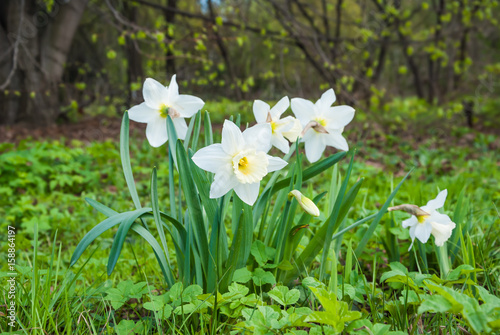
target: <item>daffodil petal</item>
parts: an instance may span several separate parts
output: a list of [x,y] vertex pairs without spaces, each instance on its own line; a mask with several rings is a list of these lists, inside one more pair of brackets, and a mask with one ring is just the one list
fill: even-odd
[[428,240],[431,234],[432,229],[432,225],[428,222],[427,222],[420,224],[420,223],[412,227],[411,229],[414,229],[415,237],[421,241],[422,243],[426,243]]
[[309,162],[313,163],[319,160],[326,147],[326,146],[321,136],[325,136],[327,134],[318,134],[313,130],[309,130],[304,137],[306,158],[307,158]]
[[182,140],[184,140],[186,136],[188,128],[186,122],[184,118],[180,117],[176,118],[174,118],[172,119],[177,135],[178,138]]
[[223,169],[225,170],[219,172],[215,174],[213,182],[211,186],[210,193],[210,198],[219,198],[226,194],[237,185],[238,185],[238,181],[232,172],[227,169]]
[[282,114],[287,110],[290,105],[289,97],[285,96],[277,102],[277,104],[271,108],[270,112],[273,119],[279,119]]
[[143,88],[143,95],[145,102],[147,106],[153,109],[160,109],[160,107],[166,100],[168,96],[168,92],[167,88],[157,81],[151,78],[147,78],[144,83]]
[[176,81],[176,75],[174,74],[171,79],[170,84],[168,87],[168,95],[167,97],[168,101],[172,102],[176,101],[179,95],[179,90],[178,85]]
[[339,131],[332,131],[328,134],[321,134],[323,137],[324,141],[326,145],[334,147],[337,149],[344,151],[348,151],[349,149],[348,143]]
[[193,155],[192,159],[195,164],[202,169],[214,173],[219,173],[223,168],[228,166],[228,164],[231,164],[230,157],[222,150],[222,145],[218,143],[219,144],[213,144],[209,146],[203,148],[199,150]]
[[402,227],[405,228],[411,227],[416,225],[417,223],[418,225],[418,219],[414,216],[413,216],[408,219],[403,221],[402,223]]
[[290,130],[293,126],[293,121],[294,123],[295,118],[294,118],[290,116],[284,118],[273,122],[273,133],[282,133],[282,132]]
[[291,119],[291,128],[288,130],[282,131],[282,135],[286,138],[291,142],[295,142],[299,137],[302,131],[302,126],[299,120],[292,117],[290,117]]
[[272,135],[271,142],[272,145],[281,151],[285,154],[287,154],[289,151],[289,145],[287,140],[279,133],[276,133]]
[[231,121],[225,120],[223,125],[222,134],[222,138],[221,142],[223,150],[228,154],[232,156],[239,151],[241,147],[245,144],[241,130]]
[[168,136],[166,126],[166,119],[159,116],[157,119],[148,123],[146,129],[146,136],[151,146],[158,147],[164,144],[168,140]]
[[237,184],[234,188],[235,193],[237,194],[240,199],[249,205],[253,205],[255,202],[258,196],[259,192],[259,188],[260,182],[256,182],[258,183],[246,184]]
[[330,88],[330,89],[323,93],[321,97],[316,103],[317,109],[321,111],[321,110],[325,110],[325,111],[335,102],[336,98],[336,96],[333,89]]
[[323,114],[327,120],[329,127],[340,129],[344,127],[351,122],[354,117],[355,112],[354,108],[349,106],[344,105],[340,106],[328,107],[328,113]]
[[258,124],[259,123],[265,123],[267,120],[268,113],[270,112],[270,106],[266,103],[263,101],[259,100],[255,100],[253,106],[253,110],[254,116]]
[[431,211],[443,207],[447,197],[447,188],[439,193],[435,199],[428,201],[428,202],[425,207],[429,210]]
[[262,151],[266,153],[271,149],[271,143],[272,131],[271,127],[269,123],[265,123],[263,124],[257,124],[245,130],[242,135],[246,144],[248,148],[253,148],[258,151]]
[[189,118],[198,112],[204,105],[204,101],[196,96],[180,94],[174,104],[172,102],[172,106],[180,115],[180,117]]
[[268,160],[269,164],[267,168],[269,173],[270,172],[271,172],[279,170],[285,167],[288,163],[282,159],[277,157],[272,157],[274,156],[267,155]]
[[132,120],[136,122],[147,123],[153,120],[159,116],[159,111],[151,108],[147,106],[147,104],[143,102],[144,103],[142,103],[131,108],[128,111],[129,116],[130,120]]
[[303,128],[312,120],[316,117],[315,112],[315,105],[311,101],[300,98],[292,98],[291,101],[291,107],[292,111],[297,119],[301,122]]

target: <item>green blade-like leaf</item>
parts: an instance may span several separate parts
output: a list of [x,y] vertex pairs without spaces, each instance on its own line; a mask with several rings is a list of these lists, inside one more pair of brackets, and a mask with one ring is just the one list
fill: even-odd
[[[339,152],[321,161],[314,164],[306,169],[302,173],[302,181],[304,182],[312,178],[317,175],[326,170],[338,162],[348,154],[345,152]],[[253,214],[254,218],[262,217],[261,216],[265,209],[265,207],[271,195],[286,187],[290,184],[290,177],[289,177],[275,183],[273,187],[269,188],[262,193],[257,200],[254,206]]]
[[[297,247],[305,232],[308,225],[312,218],[311,214],[303,213],[297,225],[293,227],[288,231],[286,244],[285,245],[284,260],[292,261],[291,260],[293,253]],[[324,192],[314,197],[313,202],[317,205],[322,198],[327,194]]]
[[[338,162],[347,155],[347,152],[339,152],[321,161],[314,164],[306,169],[302,173],[302,182],[306,181],[326,170]],[[273,193],[289,185],[290,180],[287,178],[276,183],[272,189]]]
[[193,225],[193,231],[199,252],[202,259],[202,267],[205,271],[207,268],[209,251],[206,227],[203,218],[203,213],[197,189],[193,181],[191,170],[191,165],[186,152],[182,146],[182,142],[178,140],[176,148],[178,166],[182,189],[186,200],[191,224]]
[[[207,292],[213,292],[217,289],[216,284],[219,279],[222,266],[222,262],[220,249],[221,247],[220,243],[221,225],[223,225],[221,222],[220,210],[217,210],[213,220],[211,235],[209,245],[209,249],[210,251],[208,263],[207,282]],[[221,199],[220,203],[222,207],[223,199]]]
[[114,226],[120,223],[132,215],[136,218],[146,213],[151,211],[151,208],[142,208],[133,211],[117,214],[106,219],[90,230],[82,239],[75,249],[70,262],[70,266],[72,266],[77,262],[79,258],[87,248],[96,238],[109,229]]
[[[291,271],[287,274],[285,282],[288,282],[298,275],[300,270],[301,271],[308,267],[316,256],[322,249],[324,245],[324,239],[327,238],[326,233],[327,235],[328,226],[331,222],[327,219],[320,229],[316,233],[302,253],[301,253],[296,262],[297,266],[295,270]],[[361,186],[363,180],[359,180],[346,194],[342,203],[337,220],[341,222],[345,217],[349,209],[352,205]]]
[[89,198],[85,198],[86,202],[90,205],[95,209],[108,217],[119,214],[119,213],[108,207],[93,199]]
[[166,127],[167,127],[168,141],[169,152],[170,152],[174,161],[175,168],[176,167],[178,167],[177,161],[176,146],[176,145],[178,138],[175,127],[173,123],[171,116],[167,116]]
[[195,128],[196,118],[197,118],[199,114],[199,110],[191,119],[189,124],[188,129],[186,133],[186,136],[184,140],[184,147],[186,151],[187,151],[189,147],[189,143],[193,134],[194,126]]
[[209,145],[213,144],[213,136],[211,122],[210,117],[208,111],[206,111],[204,117],[204,121],[205,141],[205,146],[209,146]]
[[233,275],[236,270],[246,266],[247,261],[250,254],[252,242],[253,242],[253,222],[251,206],[247,205],[236,196],[233,199],[233,205],[236,209],[233,213],[233,218],[240,222],[233,226],[237,227],[235,231],[228,258],[226,263],[224,276],[221,281],[219,288],[222,291],[226,290],[232,280]]
[[[111,274],[118,260],[120,254],[123,247],[123,244],[130,228],[136,219],[140,217],[144,213],[133,211],[135,212],[129,212],[128,216],[122,221],[119,227],[112,245],[108,260],[107,269],[108,276]],[[144,212],[151,212],[152,208],[144,208],[148,210]]]
[[136,209],[140,209],[142,207],[139,199],[134,180],[130,161],[129,146],[129,121],[128,112],[126,111],[123,116],[121,127],[120,136],[120,158],[121,156],[122,167],[128,188]]
[[340,209],[342,204],[349,180],[353,165],[354,158],[354,154],[353,152],[345,177],[338,194],[332,211],[328,220],[329,224],[327,225],[326,236],[323,245],[323,251],[321,259],[320,272],[319,277],[321,281],[324,278],[326,269],[327,262],[327,258],[330,251],[330,246],[332,241],[330,237],[331,237],[341,223],[343,219],[339,220]]
[[168,263],[169,270],[167,276],[169,272],[173,281],[173,278],[170,270],[170,266],[168,246],[163,228],[163,224],[161,218],[160,212],[158,206],[159,206],[158,202],[157,181],[157,177],[156,166],[153,169],[151,180],[151,196],[153,213],[154,221],[157,227],[158,232],[163,248],[163,252],[162,256],[166,254],[166,259]]
[[175,282],[172,272],[171,268],[159,244],[151,233],[139,224],[136,223],[131,226],[132,231],[133,230],[146,240],[153,250],[158,261],[167,283],[169,287],[173,286]]
[[403,183],[413,170],[411,170],[401,181],[390,195],[382,207],[377,214],[377,215],[370,225],[366,233],[364,234],[362,239],[358,245],[355,250],[355,253],[359,259],[359,257],[364,249],[369,239],[372,235],[381,219],[386,212],[388,207],[389,207],[392,200],[395,196]]
[[[208,222],[212,223],[216,215],[217,209],[217,203],[216,199],[210,198],[210,185],[211,183],[207,177],[206,173],[195,164],[190,164],[191,171],[193,180],[195,183],[208,218]],[[189,154],[189,161],[192,162],[191,157],[194,155],[190,149]]]
[[195,152],[196,152],[199,138],[201,125],[201,109],[196,115],[195,127],[194,128],[193,139],[191,145],[191,149]]
[[[464,186],[459,194],[455,207],[455,210],[453,216],[453,222],[457,225],[461,225],[464,221],[467,212],[468,204],[464,200],[466,187]],[[447,245],[450,250],[451,263],[452,265],[459,252],[459,244],[460,234],[459,236],[460,230],[458,229],[454,229]]]

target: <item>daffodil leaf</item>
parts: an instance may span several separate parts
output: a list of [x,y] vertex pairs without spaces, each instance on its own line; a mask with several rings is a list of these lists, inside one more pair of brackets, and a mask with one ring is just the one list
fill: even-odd
[[129,212],[122,213],[114,215],[106,219],[97,225],[93,228],[84,236],[75,249],[71,259],[70,266],[73,266],[86,249],[96,238],[109,229],[127,219],[131,219],[132,218],[136,219],[140,216],[151,211],[151,208],[142,208],[137,210]]
[[201,267],[206,270],[208,262],[209,250],[206,228],[203,218],[203,212],[198,193],[191,174],[191,165],[186,152],[182,144],[181,140],[177,140],[176,149],[177,160],[182,189],[185,197],[188,209],[188,213],[193,230],[194,235],[202,262]]
[[120,154],[122,165],[122,167],[128,188],[136,209],[140,209],[142,207],[139,199],[134,180],[130,161],[129,146],[129,119],[128,112],[125,112],[123,116],[120,133]]
[[396,187],[392,193],[389,196],[386,201],[377,214],[375,218],[372,222],[355,250],[355,254],[359,257],[359,256],[363,251],[365,247],[383,216],[386,212],[391,202],[399,190],[401,186],[407,178],[410,175],[411,171],[406,174],[406,175]]
[[151,233],[142,226],[136,223],[130,228],[133,230],[146,240],[153,250],[160,266],[160,267],[168,285],[171,286],[174,284],[174,280],[171,268],[168,262],[162,249],[159,244]]

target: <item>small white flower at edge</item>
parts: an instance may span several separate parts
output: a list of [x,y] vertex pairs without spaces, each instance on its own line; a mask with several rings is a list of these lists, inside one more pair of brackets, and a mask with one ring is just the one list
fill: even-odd
[[281,169],[288,164],[280,158],[274,157],[267,154],[271,147],[271,139],[272,133],[270,124],[258,124],[242,132],[233,122],[226,120],[223,126],[221,143],[208,146],[197,151],[192,158],[193,162],[202,169],[216,174],[210,190],[210,198],[219,198],[233,189],[240,199],[252,206],[258,197],[260,182],[268,173]]
[[318,208],[311,199],[308,198],[303,195],[300,191],[296,190],[292,190],[288,195],[289,198],[295,197],[295,198],[304,211],[313,216],[317,217],[321,214]]
[[271,108],[270,105],[260,100],[255,100],[253,106],[253,110],[255,118],[258,124],[268,123],[271,125],[272,133],[271,144],[280,150],[285,154],[289,152],[289,145],[285,137],[292,142],[296,140],[302,130],[299,121],[298,125],[299,129],[297,129],[297,120],[291,116],[288,116],[282,119],[280,117],[288,108],[290,104],[288,97],[283,97],[275,106]]
[[296,117],[301,123],[303,127],[302,138],[302,142],[305,142],[305,150],[307,159],[311,162],[316,162],[321,156],[327,145],[332,146],[340,150],[349,151],[348,143],[342,135],[343,128],[353,119],[355,111],[352,107],[343,105],[332,107],[331,105],[335,102],[336,98],[333,89],[328,89],[315,104],[308,100],[300,98],[293,98],[291,101],[291,108]]
[[164,144],[168,139],[166,124],[167,115],[170,115],[174,124],[178,138],[184,140],[188,129],[185,119],[191,117],[203,107],[204,101],[197,97],[190,95],[180,95],[178,91],[178,86],[176,82],[176,75],[173,75],[169,86],[164,86],[157,81],[151,78],[146,79],[143,86],[143,95],[145,102],[131,108],[128,112],[131,120],[142,123],[147,123],[146,136],[151,146],[158,147]]
[[402,221],[403,228],[411,227],[409,232],[412,242],[408,250],[412,248],[415,238],[419,239],[423,243],[427,242],[431,234],[434,236],[435,244],[437,246],[443,246],[446,241],[451,237],[452,231],[456,226],[449,216],[438,212],[437,209],[443,207],[447,196],[447,190],[445,189],[439,193],[435,199],[429,201],[426,205],[419,208],[414,205],[403,205],[390,208],[388,210],[403,210],[412,214],[412,218]]

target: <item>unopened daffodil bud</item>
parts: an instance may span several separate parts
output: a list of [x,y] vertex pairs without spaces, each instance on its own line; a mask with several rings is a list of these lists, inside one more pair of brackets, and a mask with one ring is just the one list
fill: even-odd
[[318,208],[311,199],[308,198],[304,196],[301,192],[297,190],[292,190],[288,195],[288,196],[290,200],[293,196],[297,200],[299,204],[303,209],[304,211],[313,216],[317,217],[321,214]]

